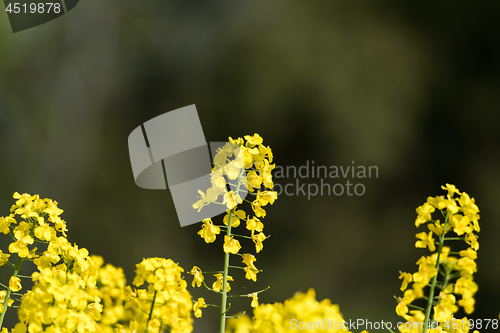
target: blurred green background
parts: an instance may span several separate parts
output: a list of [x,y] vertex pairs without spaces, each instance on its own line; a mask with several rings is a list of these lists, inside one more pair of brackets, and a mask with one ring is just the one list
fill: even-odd
[[[235,273],[234,291],[245,293],[271,286],[260,298],[260,302],[282,302],[298,291],[316,288],[318,300],[328,298],[339,305],[345,318],[397,322],[394,295],[401,296],[399,271],[416,272],[415,262],[427,251],[414,247],[416,229],[414,225],[415,209],[431,195],[443,194],[440,185],[451,182],[474,197],[482,213],[477,279],[476,311],[470,318],[498,318],[500,310],[499,264],[500,135],[498,111],[500,107],[500,3],[496,1],[467,2],[367,1],[150,1],[83,1],[67,15],[36,28],[12,35],[4,10],[0,15],[0,215],[8,215],[14,191],[40,194],[58,201],[68,225],[70,240],[124,269],[131,284],[136,263],[151,256],[172,258],[188,271],[195,264],[206,270],[219,269],[224,261],[220,243],[206,244],[197,234],[200,224],[180,228],[170,192],[145,190],[135,186],[126,141],[131,130],[157,115],[191,104],[196,104],[207,141],[221,141],[258,132],[273,150],[276,164],[302,166],[308,160],[322,166],[377,165],[379,177],[359,181],[367,187],[364,196],[284,196],[266,211],[265,232],[271,235],[258,255],[256,265],[263,270],[256,284]],[[219,314],[213,307],[195,322],[195,332],[216,332]],[[233,310],[250,310],[250,298],[233,301]],[[191,292],[215,304],[219,298],[198,288]],[[2,282],[9,275],[2,267]],[[8,241],[4,236],[1,245],[4,250]]]

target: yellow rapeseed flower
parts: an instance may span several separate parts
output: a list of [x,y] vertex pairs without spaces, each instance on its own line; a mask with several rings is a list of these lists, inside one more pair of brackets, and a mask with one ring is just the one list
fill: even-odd
[[20,278],[12,276],[9,281],[9,287],[13,292],[17,292],[21,290],[22,288],[21,282]]
[[193,308],[194,313],[195,317],[199,318],[202,317],[202,308],[206,308],[207,306],[205,302],[204,298],[198,298],[198,300],[194,303]]
[[216,235],[220,234],[220,228],[217,226],[215,226],[210,218],[207,218],[202,221],[203,223],[202,228],[198,233],[205,241],[207,243],[211,243],[215,241],[216,237]]
[[229,253],[236,254],[241,248],[241,246],[238,240],[233,237],[235,236],[228,237],[226,234],[224,237],[224,244],[223,246],[224,252]]
[[[222,273],[218,273],[213,275],[218,279],[213,283],[212,288],[214,291],[218,292],[222,291],[223,287],[223,275]],[[230,284],[229,286],[229,281],[234,281],[232,277],[232,276],[227,275],[227,282],[226,290],[228,293],[231,289]]]
[[193,275],[192,287],[195,287],[195,285],[200,288],[204,280],[204,277],[200,268],[196,266],[195,265],[189,273]]
[[258,297],[257,293],[254,292],[254,293],[248,295],[248,297],[252,297],[251,307],[254,308],[258,306],[259,305],[258,301]]

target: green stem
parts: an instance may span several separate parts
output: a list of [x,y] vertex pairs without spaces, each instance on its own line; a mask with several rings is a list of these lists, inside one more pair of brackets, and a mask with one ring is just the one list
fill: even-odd
[[[220,329],[220,333],[225,333],[226,316],[227,308],[227,280],[229,265],[229,253],[225,253],[224,261],[223,278],[223,285],[221,307]],[[229,214],[228,223],[226,231],[227,238],[231,237],[232,220],[236,207],[233,207]],[[241,181],[241,176],[244,170],[243,167],[239,172],[236,191],[236,196],[239,192]]]
[[[225,253],[224,263],[223,276],[223,288],[222,293],[221,312],[220,333],[224,333],[225,331],[226,316],[227,294],[227,280],[229,265],[229,253]],[[231,229],[232,219],[235,208],[232,208],[229,214],[228,226],[226,234],[228,238],[231,237]]]
[[[0,316],[0,330],[3,326],[3,324],[4,318],[8,308],[8,304],[12,291],[9,286],[7,289],[7,293],[5,297],[4,304],[3,302],[4,309],[1,315]],[[24,259],[23,258],[19,258],[19,260],[14,271],[13,277],[17,277],[19,271],[22,263]]]
[[[438,255],[436,261],[436,267],[437,271],[432,280],[429,293],[429,298],[425,314],[425,318],[424,322],[423,333],[426,333],[430,317],[430,314],[433,303],[432,301],[434,297],[434,293],[437,281],[438,274],[439,270],[439,261],[443,246],[445,238],[444,236],[449,216],[449,212],[447,212],[443,228],[443,231],[440,237],[440,239],[438,251]],[[451,238],[446,238],[449,239]]]
[[[246,267],[234,266],[230,265],[228,267],[230,268],[234,268],[244,270],[245,268]],[[259,271],[257,270],[256,270],[254,271]]]
[[232,234],[232,236],[240,237],[242,238],[253,239],[252,237],[243,235],[236,234]]
[[227,316],[227,318],[232,318],[236,319],[241,317],[247,312],[243,311],[240,315],[236,316]]
[[152,302],[151,308],[149,313],[148,318],[146,325],[146,329],[145,332],[148,333],[149,329],[149,323],[151,319],[155,303],[157,292],[157,290],[155,290]]
[[425,309],[421,307],[411,304],[408,304],[408,308],[409,307],[423,311],[425,311]]
[[258,294],[268,290],[269,288],[270,290],[270,286],[267,287],[267,288],[254,292],[250,294],[238,295],[229,295],[226,297],[250,297],[250,295],[254,294]]

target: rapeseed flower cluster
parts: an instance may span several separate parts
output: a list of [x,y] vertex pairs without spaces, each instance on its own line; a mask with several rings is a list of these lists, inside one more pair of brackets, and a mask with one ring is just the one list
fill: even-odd
[[110,264],[104,264],[103,258],[92,254],[91,258],[94,262],[98,271],[98,277],[96,282],[97,290],[97,295],[101,300],[103,306],[103,310],[101,314],[101,318],[98,324],[97,331],[104,333],[113,333],[117,323],[123,327],[124,324],[128,326],[130,321],[133,317],[133,312],[125,310],[124,306],[126,299],[125,292],[126,282],[126,278],[122,268],[117,268]]
[[[273,186],[272,171],[275,167],[271,149],[263,145],[263,139],[257,134],[253,135],[235,139],[229,138],[229,142],[218,150],[214,158],[211,179],[212,187],[205,192],[199,190],[200,200],[193,204],[193,208],[199,211],[205,206],[211,204],[225,205],[227,210],[221,225],[215,225],[211,218],[203,219],[202,229],[197,233],[208,243],[213,243],[221,233],[221,229],[226,230],[223,240],[223,250],[225,254],[224,266],[223,270],[213,273],[215,280],[210,289],[205,282],[204,272],[196,265],[190,272],[193,276],[192,287],[204,285],[209,290],[222,294],[221,315],[221,332],[224,332],[225,319],[231,317],[226,315],[227,295],[231,288],[228,281],[235,281],[228,273],[228,267],[244,270],[246,279],[256,281],[260,270],[255,266],[256,258],[252,253],[240,253],[241,248],[240,239],[248,239],[254,242],[256,254],[263,250],[263,241],[269,237],[264,234],[264,225],[261,220],[266,216],[265,208],[268,204],[272,205],[277,198],[277,192],[272,191]],[[251,298],[251,306],[255,308],[258,304],[258,294],[265,289],[245,295],[231,295]],[[244,266],[229,266],[229,254],[238,255]],[[201,309],[207,306],[202,299],[197,302],[195,316],[200,317],[202,313]],[[234,229],[244,224],[249,235],[235,234]],[[250,213],[244,210],[240,206],[244,201],[249,202],[251,209]],[[248,194],[253,200],[244,200]]]
[[279,333],[296,332],[299,326],[309,332],[349,332],[346,325],[341,324],[345,322],[339,310],[338,305],[332,304],[329,299],[325,299],[320,302],[316,300],[314,289],[309,289],[307,293],[298,292],[292,298],[288,299],[283,303],[265,304],[261,304],[254,308],[252,318],[246,314],[238,318],[229,320],[226,333]]
[[127,286],[125,290],[125,294],[126,300],[124,305],[124,309],[132,311],[133,317],[129,325],[131,332],[160,332],[168,327],[172,333],[187,333],[192,331],[192,325],[191,312],[193,305],[190,294],[186,289],[187,283],[182,276],[184,269],[170,259],[158,258],[148,258],[136,265],[136,275],[133,282],[133,286],[140,287],[144,285],[146,288],[137,289]]
[[[96,322],[100,319],[102,308],[96,289],[97,269],[87,250],[71,244],[66,238],[66,223],[60,217],[62,211],[54,200],[48,199],[41,199],[38,195],[20,194],[16,192],[13,197],[18,201],[10,208],[11,215],[0,218],[0,232],[10,236],[12,240],[8,247],[9,254],[1,253],[1,263],[11,266],[14,270],[8,286],[3,285],[1,310],[0,327],[9,307],[18,307],[19,322],[14,329],[14,333],[57,332],[76,332],[80,333],[95,332]],[[23,276],[18,273],[24,261],[32,261],[38,269],[31,276]],[[34,286],[24,294],[19,292],[23,289],[22,278],[31,278]],[[35,247],[36,242],[47,249],[43,251]],[[11,262],[13,254],[18,258],[17,263]],[[6,329],[2,328],[2,333],[6,333]]]
[[110,264],[105,265],[101,256],[91,256],[98,268],[97,292],[103,303],[103,309],[101,319],[98,324],[98,332],[107,333],[130,333],[169,330],[176,333],[187,333],[192,331],[192,319],[190,313],[193,307],[191,296],[186,288],[187,283],[182,276],[184,269],[170,259],[158,258],[148,258],[136,265],[136,275],[133,282],[134,287],[127,285],[123,270]]
[[[404,293],[404,297],[399,297],[395,312],[407,321],[413,323],[422,323],[423,326],[413,325],[411,329],[405,328],[400,328],[401,333],[428,332],[449,332],[460,333],[469,331],[468,321],[466,317],[457,319],[453,316],[461,306],[466,314],[471,314],[474,310],[474,295],[478,288],[472,275],[478,270],[475,261],[479,247],[477,234],[480,230],[479,221],[479,211],[474,199],[464,192],[460,192],[454,185],[447,184],[441,188],[446,190],[448,194],[434,197],[429,197],[425,203],[416,209],[417,215],[415,222],[416,227],[427,225],[428,232],[421,232],[416,234],[417,241],[414,245],[418,248],[426,248],[432,253],[417,260],[418,271],[414,273],[401,272],[400,277],[402,281],[401,289]],[[427,300],[425,307],[418,306],[413,303],[420,300]],[[433,218],[433,214],[438,214],[443,220]],[[445,242],[449,243],[453,246],[444,246]]]
[[[60,217],[63,211],[59,209],[56,202],[50,199],[42,199],[37,195],[15,193],[16,204],[12,206],[10,216],[0,217],[0,232],[10,236],[12,240],[8,247],[9,254],[0,249],[0,266],[11,266],[14,271],[7,285],[0,284],[6,290],[0,290],[0,328],[8,308],[17,308],[19,321],[11,332],[16,333],[36,333],[40,332],[57,333],[84,333],[97,332],[110,333],[159,331],[168,328],[173,333],[188,333],[192,331],[192,322],[191,313],[193,306],[191,296],[187,290],[187,283],[182,276],[184,269],[170,259],[156,258],[149,258],[136,265],[136,274],[133,284],[135,288],[126,285],[126,280],[122,269],[108,264],[104,265],[104,260],[98,256],[90,256],[88,250],[68,241],[66,236],[66,224]],[[32,261],[37,270],[30,276],[18,274],[24,261]],[[22,279],[32,279],[33,287],[24,293]],[[1,333],[8,333],[7,328],[1,327]],[[35,245],[46,248],[40,251]],[[17,257],[17,262],[13,262],[13,257]]]

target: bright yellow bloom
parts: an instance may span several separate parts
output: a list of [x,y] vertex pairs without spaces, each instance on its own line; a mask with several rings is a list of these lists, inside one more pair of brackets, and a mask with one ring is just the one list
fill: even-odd
[[424,223],[428,222],[431,218],[431,213],[435,211],[435,208],[430,204],[426,202],[421,206],[419,206],[416,210],[417,214],[418,214],[417,218],[415,221],[416,228],[417,227]]
[[246,253],[242,255],[242,260],[245,265],[247,265],[248,266],[243,269],[246,273],[245,277],[246,279],[256,281],[257,276],[256,274],[260,271],[255,267],[254,263],[256,260],[255,256],[251,255],[253,254]]
[[30,252],[27,246],[33,244],[34,240],[30,235],[31,231],[31,226],[25,222],[21,222],[14,230],[14,236],[17,240],[9,245],[9,252],[14,253],[18,253],[19,257],[24,258],[28,256]]
[[470,314],[473,312],[474,312],[475,299],[473,298],[465,298],[467,299],[463,299],[459,300],[458,304],[463,307],[466,314]]
[[257,217],[264,217],[266,216],[266,212],[260,205],[259,200],[254,200],[251,204],[252,208],[254,212]]
[[34,233],[37,238],[43,241],[50,241],[51,239],[56,237],[56,230],[48,225],[46,224],[42,224],[35,228],[35,232]]
[[434,197],[428,197],[426,201],[434,207],[440,210],[444,209],[448,206],[449,202],[450,201],[443,196],[438,196]]
[[412,275],[411,273],[401,272],[400,273],[399,279],[402,279],[401,291],[405,291],[406,290],[409,283],[412,282]]
[[198,298],[198,299],[193,305],[193,309],[195,317],[199,318],[202,317],[202,308],[206,308],[207,306],[205,302],[204,298]]
[[251,219],[247,219],[246,228],[251,231],[253,231],[262,232],[263,230],[264,225],[263,224],[257,217],[252,217]]
[[263,180],[263,185],[268,188],[271,189],[273,188],[274,184],[272,180],[272,176],[271,173],[275,166],[274,164],[271,165],[267,159],[263,159],[263,163],[257,164],[259,163],[255,163],[257,166],[259,170]]
[[[124,304],[126,300],[125,292],[126,288],[126,279],[122,268],[116,267],[108,263],[104,265],[104,261],[102,257],[93,255],[91,258],[97,268],[98,274],[97,283],[98,287],[96,295],[102,301],[102,305],[95,304],[91,306],[91,310],[94,312],[94,316],[102,316],[99,320],[99,329],[103,325],[110,327],[117,325],[118,322],[125,320],[127,315],[124,308]],[[96,310],[101,313],[100,314],[96,314]],[[101,311],[99,311],[101,305],[102,307]]]
[[245,139],[250,146],[251,147],[253,147],[257,145],[261,145],[263,142],[263,138],[258,134],[256,133],[252,136],[248,135],[244,136]]
[[[130,310],[133,315],[132,319],[137,321],[139,327],[145,327],[148,320],[148,312],[142,310],[153,308],[154,318],[149,321],[148,329],[155,329],[156,332],[169,328],[173,332],[191,332],[192,328],[191,319],[191,312],[193,308],[193,302],[190,294],[187,290],[187,284],[182,275],[184,269],[170,259],[158,258],[148,258],[136,265],[136,275],[133,282],[135,286],[140,287],[146,283],[146,287],[135,290],[129,287],[125,289],[126,302],[123,309]],[[152,299],[156,299],[154,305],[152,305]]]
[[476,283],[473,281],[471,277],[460,277],[456,282],[454,292],[457,294],[461,294],[463,299],[472,298],[475,293],[476,293],[478,288]]
[[197,233],[204,239],[206,243],[211,243],[215,241],[217,233],[218,234],[220,234],[220,228],[217,226],[215,226],[210,218],[209,218],[202,220],[203,224],[202,229]]
[[243,202],[243,201],[239,194],[232,191],[228,191],[230,192],[225,193],[223,198],[223,202],[221,203],[225,204],[228,209],[232,209]]
[[245,278],[249,280],[253,280],[255,283],[257,278],[257,273],[259,272],[256,268],[248,267],[244,267],[245,274]]
[[265,234],[261,232],[260,233],[252,235],[252,240],[254,241],[256,248],[256,252],[259,253],[263,248],[263,243],[262,243],[266,238]]
[[0,232],[4,234],[8,234],[10,231],[10,226],[11,224],[15,224],[18,222],[13,218],[14,214],[9,215],[11,216],[4,217],[0,217]]
[[189,273],[193,275],[192,287],[195,287],[195,285],[200,288],[204,280],[204,277],[200,268],[196,266],[195,265]]
[[452,214],[456,214],[458,213],[460,209],[457,204],[455,200],[448,200],[447,211]]
[[264,191],[262,192],[258,192],[257,195],[257,199],[256,199],[261,207],[265,206],[269,203],[272,205],[277,198],[277,192],[273,191]]
[[[333,323],[331,329],[315,329],[311,326],[304,326],[304,331],[317,332],[321,331],[338,333],[343,332],[348,332],[348,330],[335,328],[335,323],[341,324],[345,321],[340,312],[338,305],[332,304],[328,298],[321,301],[316,301],[314,289],[310,289],[307,293],[298,292],[292,297],[286,300],[282,303],[264,304],[258,304],[253,310],[253,316],[244,315],[236,319],[229,319],[226,333],[274,333],[279,332],[284,333],[298,331],[301,329],[296,329],[291,324],[291,318],[296,319],[298,323],[310,323],[327,319]],[[247,296],[253,298],[252,294]]]
[[100,302],[100,298],[96,296],[94,299],[95,302],[93,303],[88,304],[87,309],[87,313],[90,317],[92,319],[95,321],[99,321],[101,318],[101,313],[103,310],[102,304],[98,303]]
[[399,315],[397,316],[405,317],[408,312],[408,306],[405,300],[400,298],[396,307],[396,313]]
[[478,251],[479,247],[479,243],[477,241],[477,235],[471,233],[466,235],[465,236],[465,241],[473,250]]
[[[3,306],[6,297],[7,291],[5,290],[0,290],[0,313],[2,313],[4,309],[4,304]],[[10,306],[13,304],[14,300],[11,298],[10,298],[7,305]]]
[[432,236],[432,231],[430,231],[427,235],[425,232],[417,233],[416,237],[421,240],[416,241],[415,246],[415,247],[420,248],[424,248],[428,247],[431,252],[435,251],[436,247],[435,249],[434,239]]
[[467,248],[466,250],[463,250],[459,252],[459,255],[463,257],[467,257],[473,260],[477,259],[477,252],[475,251],[471,248]]
[[[223,275],[222,273],[218,273],[213,275],[218,279],[213,283],[212,288],[214,291],[218,292],[222,291],[223,287]],[[228,293],[231,289],[229,283],[230,282],[227,282],[226,290]],[[233,281],[234,281],[232,277],[228,275],[227,277],[227,281]]]
[[259,154],[259,150],[256,148],[240,147],[239,151],[238,152],[237,157],[242,159],[244,167],[247,169],[251,168],[255,159],[255,156]]
[[238,240],[233,237],[235,236],[228,237],[226,234],[224,237],[225,241],[223,247],[225,253],[229,253],[236,254],[241,248],[241,246]]
[[250,267],[254,267],[254,264],[253,264],[256,260],[255,256],[251,254],[247,253],[246,253],[242,255],[242,262],[246,265]]
[[448,195],[450,198],[453,197],[454,193],[458,193],[456,194],[460,195],[460,193],[458,189],[457,189],[455,185],[452,185],[447,183],[446,186],[441,186],[442,189],[448,191]]
[[[444,226],[442,224],[441,225],[439,220],[437,220],[433,223],[430,223],[427,225],[428,229],[438,236],[441,236],[443,229]],[[448,224],[447,223],[446,232],[450,229],[450,225]]]
[[258,297],[257,293],[254,292],[254,293],[248,295],[248,297],[252,297],[251,307],[254,308],[258,306],[259,305],[258,301]]
[[455,305],[455,297],[453,294],[449,294],[441,293],[440,297],[440,302],[434,308],[434,319],[440,322],[445,322],[452,319],[453,315],[459,308]]
[[[233,213],[231,221],[231,226],[234,227],[238,227],[240,224],[240,218],[243,219],[247,218],[246,217],[246,212],[242,210],[235,210]],[[229,220],[230,211],[229,210],[228,213],[224,216],[223,222],[227,227]]]
[[58,263],[61,259],[59,255],[47,251],[43,253],[43,255],[37,258],[33,261],[40,271],[46,268],[50,268],[54,264]]
[[413,276],[413,281],[419,283],[423,285],[427,285],[430,281],[437,273],[438,272],[435,266],[435,264],[430,257],[421,257],[417,263],[419,265],[419,269],[418,272],[414,273]]
[[463,257],[457,261],[457,268],[464,271],[466,273],[471,275],[475,272],[477,271],[476,263],[471,259],[468,257]]
[[20,278],[12,276],[10,279],[9,284],[9,288],[14,292],[16,292],[22,289],[21,281]]
[[8,254],[4,254],[2,250],[0,250],[0,266],[2,266],[9,260],[7,259],[11,256]]
[[259,189],[262,185],[263,179],[259,174],[258,176],[257,172],[252,170],[247,173],[246,178],[246,183],[243,183],[247,188],[250,192],[254,192],[254,189]]
[[470,223],[470,219],[466,216],[456,214],[451,216],[450,221],[454,231],[457,235],[468,234],[472,232],[473,228],[473,227]]

